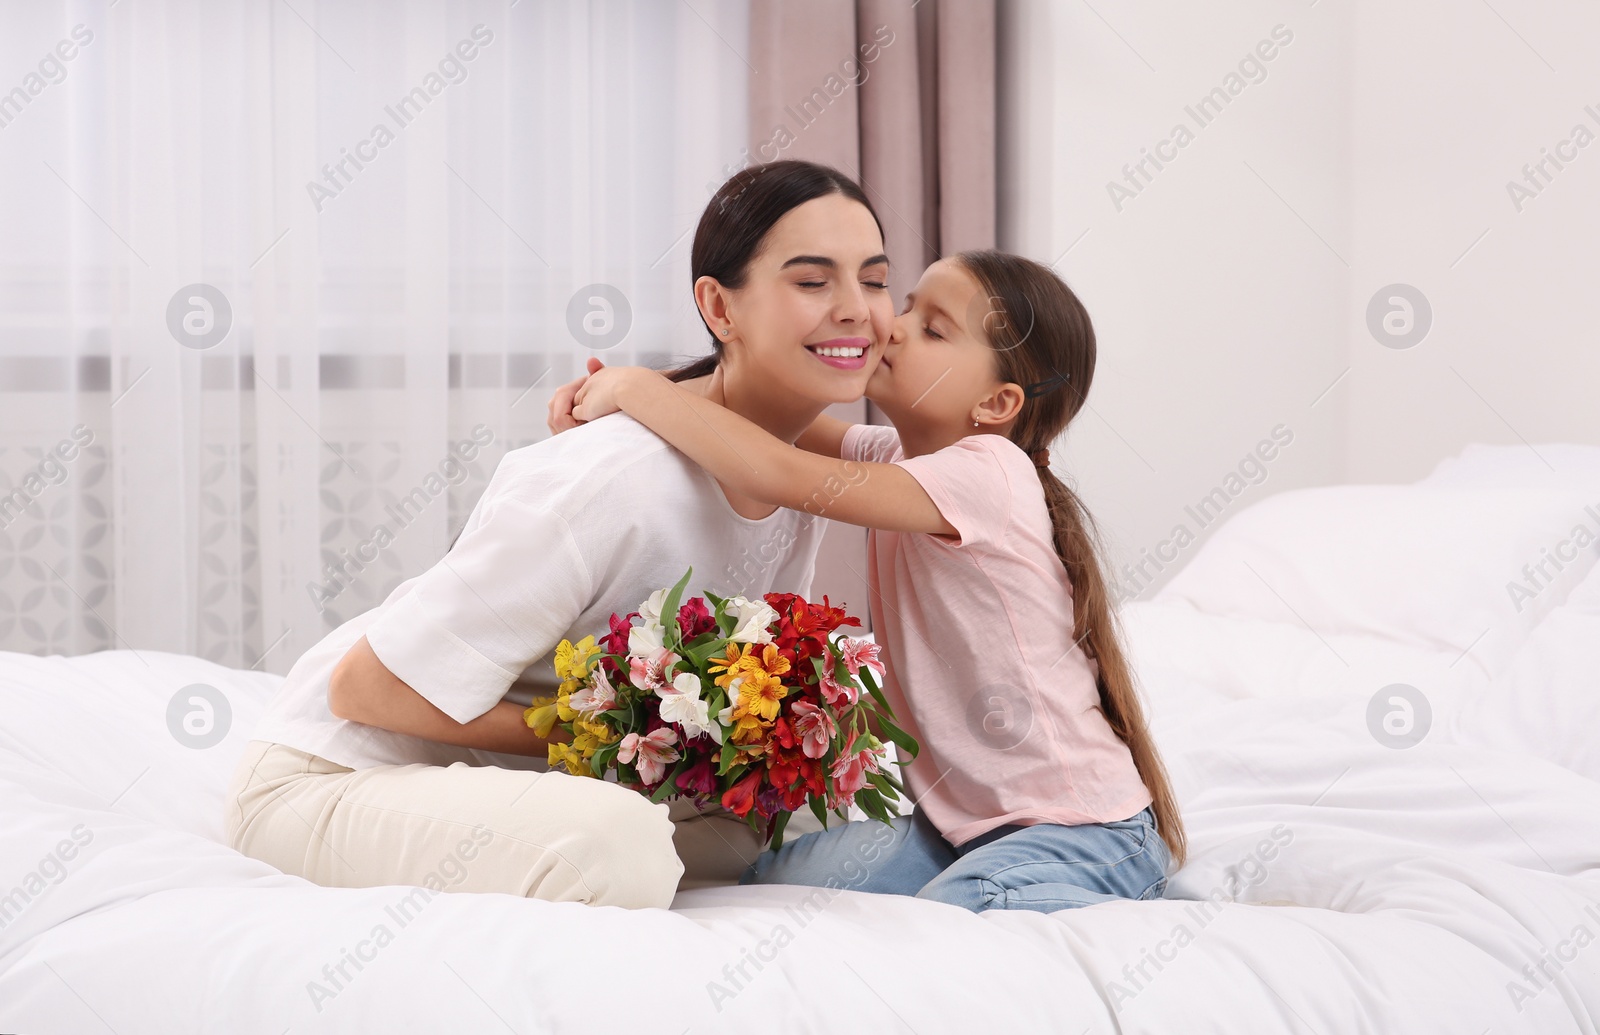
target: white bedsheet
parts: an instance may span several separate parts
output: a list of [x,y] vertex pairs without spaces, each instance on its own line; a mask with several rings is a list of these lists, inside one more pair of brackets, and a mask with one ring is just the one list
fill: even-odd
[[[323,889],[237,854],[220,844],[221,795],[235,759],[278,678],[143,649],[50,659],[0,652],[0,1033],[558,1032],[881,1031],[1460,1033],[1593,1033],[1600,997],[1600,577],[1592,545],[1522,612],[1507,611],[1505,584],[1600,505],[1600,449],[1562,446],[1591,472],[1556,484],[1515,484],[1526,458],[1478,446],[1414,486],[1287,493],[1236,515],[1156,600],[1127,606],[1123,625],[1185,813],[1192,855],[1161,901],[1116,903],[1057,913],[971,913],[914,899],[795,888],[729,888],[682,894],[669,912],[548,904],[503,895],[437,894],[400,922],[411,888]],[[222,689],[234,710],[229,737],[210,749],[184,748],[167,731],[167,701],[192,682]],[[1413,747],[1387,748],[1368,730],[1368,700],[1392,682],[1417,686],[1432,707],[1431,729]],[[1495,516],[1481,530],[1444,516],[1466,505]],[[1398,516],[1373,550],[1370,508]],[[1480,618],[1495,627],[1469,647]]]

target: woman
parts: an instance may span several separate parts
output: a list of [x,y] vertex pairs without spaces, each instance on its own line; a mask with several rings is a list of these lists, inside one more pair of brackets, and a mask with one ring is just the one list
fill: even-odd
[[[679,885],[733,879],[760,850],[748,828],[730,817],[656,803],[612,783],[539,770],[548,746],[521,717],[533,693],[554,691],[554,645],[605,630],[611,613],[626,614],[693,565],[696,587],[753,597],[773,590],[807,593],[824,521],[737,495],[632,419],[590,425],[506,454],[451,550],[429,570],[399,585],[382,604],[335,629],[296,662],[243,755],[228,795],[225,830],[235,849],[326,886],[428,884],[596,904],[667,907]],[[713,342],[713,354],[674,374],[683,385],[793,443],[829,404],[859,400],[894,320],[881,227],[861,187],[835,170],[788,160],[743,170],[718,189],[699,222],[690,259],[696,302]]]

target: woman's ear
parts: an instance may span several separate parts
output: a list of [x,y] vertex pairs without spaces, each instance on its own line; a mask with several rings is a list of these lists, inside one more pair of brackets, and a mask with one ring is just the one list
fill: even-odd
[[732,337],[732,333],[723,333],[731,329],[731,319],[729,308],[731,300],[730,293],[714,277],[702,276],[694,283],[694,294],[697,306],[704,321],[719,341],[725,341]]
[[1008,382],[1000,387],[992,394],[979,402],[977,408],[979,413],[987,416],[992,424],[1003,424],[1014,418],[1020,410],[1026,398],[1024,390],[1020,385]]

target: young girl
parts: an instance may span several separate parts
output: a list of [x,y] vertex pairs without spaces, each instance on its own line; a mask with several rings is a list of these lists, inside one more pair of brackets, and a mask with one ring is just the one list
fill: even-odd
[[[1046,445],[1061,434],[1085,402],[1096,360],[1093,327],[1079,300],[1049,268],[1014,255],[975,250],[930,265],[909,297],[865,390],[895,426],[851,425],[821,416],[794,447],[644,367],[599,369],[576,390],[572,418],[584,422],[621,408],[739,494],[867,527],[871,620],[888,662],[883,692],[923,749],[905,772],[915,811],[892,826],[862,821],[805,836],[757,859],[741,882],[839,886],[871,862],[857,890],[909,894],[967,907],[1048,910],[1162,895],[1168,862],[1184,862],[1185,838],[1169,782],[1148,730],[1118,638],[1083,505],[1050,470]],[[742,314],[730,308],[721,317],[735,331]],[[834,363],[867,363],[834,348]]]

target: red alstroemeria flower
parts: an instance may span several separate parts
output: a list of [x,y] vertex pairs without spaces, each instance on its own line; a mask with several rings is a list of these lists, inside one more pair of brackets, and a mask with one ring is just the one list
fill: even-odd
[[749,775],[737,782],[721,795],[721,805],[741,818],[745,818],[756,803],[756,795],[763,773],[761,769],[753,769]]
[[636,610],[623,617],[613,612],[609,619],[610,633],[600,641],[606,651],[612,654],[626,655],[628,651],[628,644],[630,632],[632,627],[631,619],[640,615]]
[[709,797],[715,794],[717,781],[709,758],[703,758],[679,774],[675,781],[676,786],[687,792],[704,797]]
[[687,642],[706,632],[716,629],[716,623],[703,597],[694,597],[681,606],[678,613],[678,621],[683,640]]

